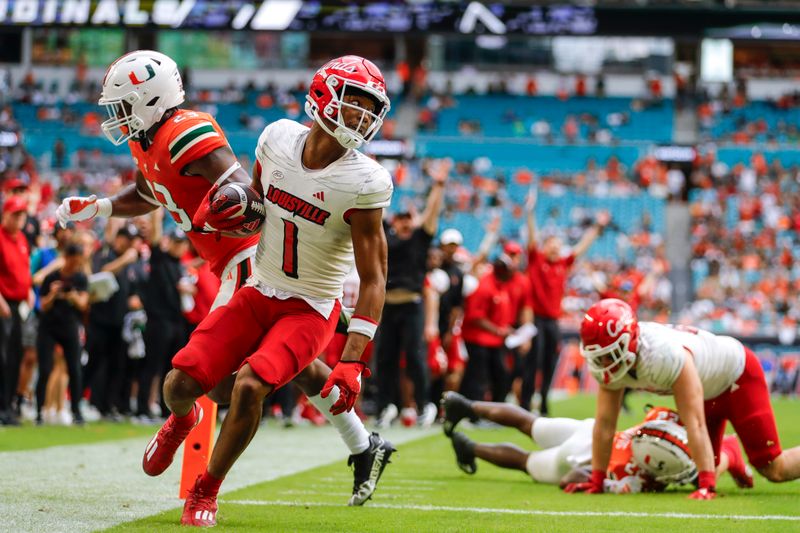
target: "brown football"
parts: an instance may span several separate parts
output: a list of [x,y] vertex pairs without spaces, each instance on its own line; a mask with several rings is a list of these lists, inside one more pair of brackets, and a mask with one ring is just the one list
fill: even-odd
[[266,212],[261,195],[251,186],[239,183],[226,183],[219,188],[212,199],[211,212],[218,213],[235,206],[241,207],[234,215],[244,215],[244,220],[239,228],[224,232],[238,236],[248,236],[259,232],[265,218]]

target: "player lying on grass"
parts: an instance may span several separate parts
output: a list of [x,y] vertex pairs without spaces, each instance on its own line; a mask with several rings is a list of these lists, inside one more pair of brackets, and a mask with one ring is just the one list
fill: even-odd
[[[135,182],[111,198],[67,197],[57,209],[57,216],[63,227],[69,221],[85,221],[97,216],[134,217],[164,207],[190,239],[200,256],[209,262],[212,270],[222,281],[211,310],[227,304],[253,271],[259,234],[238,238],[230,234],[199,232],[191,221],[210,191],[224,182],[250,183],[251,177],[238,163],[222,130],[211,115],[179,108],[185,98],[178,67],[173,60],[159,52],[144,50],[126,54],[111,64],[105,76],[99,104],[109,109],[109,119],[101,125],[104,133],[115,146],[126,142],[139,171]],[[355,412],[330,413],[333,397],[322,398],[320,393],[331,371],[323,362],[315,360],[293,380],[336,429],[351,452],[349,463],[354,465],[354,487],[350,505],[362,505],[375,490],[377,478],[372,472],[385,466],[392,445],[376,434],[370,435]],[[172,413],[160,431],[148,446],[143,459],[143,469],[149,475],[159,475],[171,464],[175,452],[203,414],[193,401],[204,392],[190,372],[173,368],[163,383],[164,399]],[[217,403],[229,403],[234,380],[224,380],[207,394]],[[237,226],[238,219],[214,221],[219,225]],[[218,355],[208,350],[202,357],[212,358]],[[280,258],[280,248],[269,251]]]
[[690,498],[707,500],[715,497],[715,465],[720,463],[726,422],[730,420],[742,443],[751,464],[769,481],[782,482],[800,478],[800,446],[786,450],[781,448],[766,381],[758,357],[734,338],[715,335],[700,329],[647,322],[639,323],[629,305],[619,299],[604,299],[593,305],[584,316],[580,329],[581,351],[592,374],[600,384],[592,442],[592,470],[590,481],[574,489],[591,493],[602,492],[611,454],[623,393],[626,388],[673,395],[682,422],[686,428],[689,447],[698,469],[698,490],[691,494]]
[[[536,482],[559,485],[569,491],[574,490],[578,484],[588,481],[591,462],[593,419],[582,420],[538,417],[520,407],[503,403],[471,401],[454,392],[446,392],[442,400],[445,415],[444,432],[451,438],[458,466],[469,475],[477,471],[476,457],[503,468],[515,469],[528,473]],[[603,492],[622,493],[662,491],[671,483],[683,484],[695,481],[697,472],[686,445],[686,430],[681,426],[676,412],[664,407],[650,407],[641,424],[615,434],[612,452],[603,487]],[[515,428],[532,439],[543,450],[528,452],[510,443],[486,444],[473,442],[465,434],[454,431],[455,426],[464,418],[474,421],[481,419],[488,420],[503,426]],[[716,475],[728,471],[740,487],[752,487],[752,474],[746,466],[736,436],[727,436],[722,447],[722,459]]]

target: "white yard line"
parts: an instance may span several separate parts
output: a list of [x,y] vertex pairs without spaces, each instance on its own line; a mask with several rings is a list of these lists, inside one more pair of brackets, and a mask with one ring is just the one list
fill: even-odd
[[[411,510],[429,512],[441,512],[518,515],[529,516],[550,516],[563,517],[567,516],[584,517],[656,518],[681,519],[705,519],[755,521],[789,521],[796,522],[800,521],[800,515],[746,515],[678,513],[662,513],[611,511],[607,512],[585,511],[559,511],[495,508],[444,506],[405,504],[391,504],[376,502],[370,502],[369,507],[374,508],[401,510]],[[336,503],[292,501],[230,500],[223,499],[222,503],[230,505],[272,506],[287,507],[336,507],[341,505]]]
[[[147,477],[141,470],[142,454],[150,436],[119,441],[54,447],[36,450],[0,453],[3,474],[0,479],[0,530],[19,532],[63,531],[76,532],[93,531],[151,515],[183,505],[177,497],[180,477],[181,451],[176,457],[175,462],[165,474],[156,478]],[[263,426],[227,478],[223,487],[224,492],[286,476],[344,459],[349,453],[331,426],[321,428],[303,427],[285,430]],[[439,430],[412,430],[400,428],[381,433],[396,445],[433,434]],[[349,477],[341,489],[347,490],[351,487]],[[343,497],[339,505],[346,505],[347,498]]]

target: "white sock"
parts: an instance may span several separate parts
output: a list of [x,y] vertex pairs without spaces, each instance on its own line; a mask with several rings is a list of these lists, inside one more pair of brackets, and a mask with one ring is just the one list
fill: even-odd
[[369,440],[370,434],[366,429],[354,409],[348,412],[344,412],[335,416],[330,413],[330,409],[339,397],[339,391],[338,387],[334,387],[329,396],[323,399],[320,395],[310,396],[308,398],[312,405],[314,405],[337,430],[340,436],[352,454],[358,454],[363,452],[369,448]]

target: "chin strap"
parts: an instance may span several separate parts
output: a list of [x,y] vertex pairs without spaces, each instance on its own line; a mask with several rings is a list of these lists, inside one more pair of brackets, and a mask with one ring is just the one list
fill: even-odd
[[340,126],[335,129],[334,136],[340,144],[344,147],[348,149],[357,149],[362,145],[362,141],[353,135],[351,133],[341,126]]

